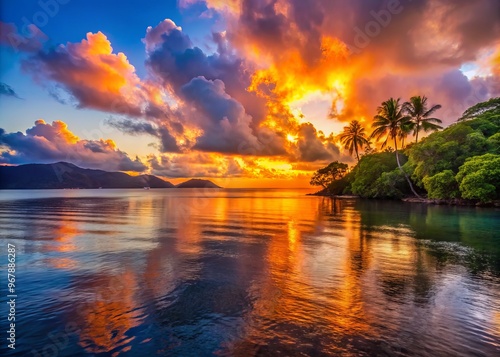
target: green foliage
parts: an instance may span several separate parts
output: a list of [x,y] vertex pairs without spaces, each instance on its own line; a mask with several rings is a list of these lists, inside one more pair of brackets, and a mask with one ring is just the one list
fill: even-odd
[[371,187],[370,197],[377,198],[384,198],[397,199],[402,198],[405,194],[407,190],[406,188],[407,186],[404,175],[399,168],[389,172],[383,172],[380,176]]
[[[363,197],[371,198],[394,197],[400,196],[407,190],[399,188],[400,184],[400,174],[404,178],[399,170],[397,164],[395,155],[390,151],[363,156],[354,170],[354,180],[351,186],[352,193]],[[399,171],[398,175],[393,174],[382,177],[383,173],[391,173],[397,169]],[[388,182],[392,179],[397,179],[399,182]],[[405,159],[404,155],[400,153],[400,158]],[[384,191],[385,187],[388,191]],[[395,191],[397,189],[400,193]]]
[[417,144],[413,145],[408,151],[409,157],[409,161],[407,167],[412,169],[413,173],[412,177],[420,187],[424,187],[423,181],[424,177],[431,177],[445,170],[450,170],[456,174],[467,158],[473,156],[481,155],[490,151],[491,146],[495,144],[494,139],[490,142],[487,138],[488,133],[492,135],[500,130],[500,122],[498,126],[494,122],[490,122],[484,119],[476,119],[455,124],[441,132],[434,133]]
[[328,187],[328,193],[334,195],[351,194],[351,192],[350,187],[353,181],[355,176],[354,172],[350,172],[343,177],[339,179],[332,182]]
[[[457,125],[463,125],[467,126],[471,128],[475,131],[481,131],[485,137],[492,136],[500,130],[500,113],[497,114],[486,113],[479,115],[476,119],[470,120],[456,124]],[[454,125],[449,128],[455,127]]]
[[493,153],[500,154],[500,132],[498,132],[487,139],[488,148],[488,152]]
[[428,193],[428,198],[443,199],[457,198],[461,195],[458,190],[458,184],[455,178],[453,171],[449,170],[445,170],[431,177],[428,176],[423,179],[424,186]]
[[462,197],[466,199],[477,199],[483,202],[487,202],[499,198],[500,192],[500,155],[490,154],[486,154],[481,156],[476,156],[468,159],[464,165],[460,167],[459,171],[456,177]]
[[476,131],[472,133],[468,135],[467,134],[465,145],[464,147],[465,153],[482,153],[487,152],[488,148],[488,144],[486,138],[481,131]]
[[467,120],[476,118],[481,115],[485,114],[490,115],[500,114],[500,98],[492,98],[485,102],[479,103],[467,109],[463,114],[459,121]]
[[346,174],[348,169],[348,165],[346,164],[337,161],[330,163],[327,167],[317,170],[311,179],[310,184],[314,186],[321,186],[326,189],[333,181],[341,178]]
[[438,173],[445,170],[458,170],[459,164],[454,162],[461,154],[461,149],[459,144],[455,141],[448,142],[442,137],[434,134],[412,148],[409,153],[409,160],[406,166],[413,168],[413,173],[412,177],[419,186],[423,188],[423,178],[427,176],[433,176]]
[[496,173],[498,178],[500,175],[494,165],[498,165],[498,161],[493,159],[494,154],[500,154],[500,115],[495,112],[499,108],[493,109],[490,101],[485,105],[479,104],[472,110],[467,111],[470,118],[475,118],[455,124],[441,132],[435,133],[409,149],[409,161],[405,167],[413,170],[413,177],[419,185],[425,187],[430,198],[439,198],[444,199],[453,198],[476,199],[485,202],[498,197],[498,179],[493,179],[492,174]]
[[[417,115],[423,118],[423,103],[406,103],[403,110],[399,101],[391,98],[380,106],[373,125],[374,130],[371,137],[383,141],[384,152],[372,153],[365,153],[351,173],[333,178],[329,176],[323,181],[328,183],[328,189],[332,194],[350,193],[369,198],[399,198],[410,193],[405,181],[408,175],[422,188],[426,189],[429,198],[442,199],[462,198],[487,202],[500,198],[500,98],[494,98],[486,102],[477,104],[466,111],[463,120],[450,126],[444,130],[430,135],[419,142],[407,146],[403,153],[398,154],[404,171],[399,170],[394,150],[388,147],[388,142],[397,148],[398,141],[407,136],[409,114],[413,121]],[[319,170],[313,178],[317,184],[323,182]],[[421,119],[422,129],[424,124]]]
[[[402,166],[398,153],[398,138],[404,143],[404,140],[413,126],[411,117],[407,114],[408,110],[404,106],[400,104],[400,98],[397,99],[391,98],[388,100],[383,102],[377,109],[377,114],[374,118],[374,122],[372,126],[374,129],[370,137],[379,140],[385,136],[385,140],[382,145],[382,149],[386,146],[389,139],[392,139],[395,146],[396,158],[397,164],[404,176],[411,190],[415,196],[420,197],[415,190],[411,181],[406,172],[401,168]],[[433,120],[440,120],[434,118]]]
[[489,116],[485,114],[474,120],[467,123],[471,128],[482,133],[486,137],[491,136],[498,132],[500,125],[500,115],[496,116]]

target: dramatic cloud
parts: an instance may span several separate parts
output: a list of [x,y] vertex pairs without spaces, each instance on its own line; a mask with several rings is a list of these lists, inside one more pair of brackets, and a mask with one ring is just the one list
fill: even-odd
[[[336,119],[345,120],[364,118],[370,120],[378,104],[390,96],[407,98],[417,91],[430,97],[438,91],[429,91],[449,79],[449,73],[458,72],[463,64],[476,61],[483,50],[496,47],[500,37],[500,3],[495,0],[461,1],[441,0],[376,0],[368,2],[361,0],[345,1],[341,0],[293,1],[275,0],[240,0],[228,2],[205,0],[207,6],[223,14],[228,24],[227,37],[232,46],[240,51],[245,57],[259,63],[261,68],[253,75],[252,89],[287,103],[299,100],[308,93],[316,91],[331,93],[333,104],[332,108]],[[447,87],[445,93],[434,98],[443,105],[448,123],[457,118],[456,114],[466,108],[462,98],[453,97],[453,87]],[[493,72],[489,78],[481,83],[484,96],[491,96],[498,92],[494,76],[499,76]],[[474,79],[468,80],[471,93],[467,98],[477,102],[483,98],[474,94]],[[398,82],[387,91],[383,83]],[[454,109],[446,111],[446,106]],[[375,95],[377,102],[373,103]]]
[[133,160],[125,153],[116,148],[115,143],[111,140],[82,140],[69,131],[66,124],[61,121],[54,121],[51,125],[42,120],[37,120],[34,127],[26,130],[26,135],[20,132],[14,133],[7,133],[0,128],[0,145],[3,149],[0,153],[0,162],[12,164],[35,163],[51,163],[59,161],[67,161],[83,167],[111,170],[143,172],[148,168],[137,158]]
[[208,55],[193,44],[188,36],[173,21],[166,19],[154,27],[149,27],[143,40],[146,48],[149,77],[143,80],[138,78],[133,67],[123,53],[114,54],[110,43],[103,33],[87,33],[87,39],[79,43],[70,43],[48,50],[40,50],[24,61],[24,68],[41,81],[48,80],[55,85],[48,88],[52,96],[60,102],[68,101],[55,88],[62,88],[70,94],[80,107],[98,109],[114,113],[129,115],[128,119],[110,119],[109,124],[128,134],[134,135],[145,134],[159,138],[158,148],[162,153],[196,151],[244,156],[278,156],[295,161],[326,161],[338,155],[334,147],[309,123],[306,129],[291,112],[282,98],[267,87],[253,86],[260,73],[257,64],[237,54],[225,32],[212,33],[212,41],[216,48],[215,53]]
[[[267,99],[248,89],[251,84],[254,65],[237,56],[228,43],[224,33],[214,33],[211,38],[218,48],[215,54],[207,55],[199,48],[194,46],[189,38],[175,23],[167,19],[154,28],[148,28],[144,40],[148,56],[146,63],[153,77],[158,79],[164,85],[178,98],[181,104],[179,109],[189,121],[186,125],[194,125],[190,131],[199,131],[203,134],[195,136],[193,150],[231,154],[250,155],[286,155],[285,142],[283,138],[282,128],[271,130],[262,124],[270,114]],[[293,116],[287,119],[294,121]]]
[[135,73],[135,69],[128,61],[127,57],[122,53],[114,54],[110,43],[103,33],[99,32],[95,34],[87,33],[87,39],[77,43],[69,43],[65,45],[61,45],[48,51],[40,51],[23,62],[24,69],[33,74],[38,81],[42,82],[48,80],[59,84],[77,100],[80,107],[98,109],[128,115],[138,116],[142,114],[141,106],[144,100],[143,93],[140,87],[140,80]]
[[[146,75],[140,79],[124,53],[114,53],[110,42],[103,33],[88,33],[85,40],[48,49],[40,47],[44,38],[37,28],[22,29],[27,33],[22,38],[13,25],[1,24],[0,43],[24,52],[23,68],[34,76],[56,100],[119,115],[108,120],[108,124],[127,134],[151,136],[159,153],[147,159],[152,171],[165,176],[248,177],[296,177],[334,160],[350,161],[336,136],[346,122],[356,119],[365,125],[369,134],[372,119],[379,104],[390,97],[406,100],[415,95],[426,95],[432,104],[441,104],[443,108],[435,114],[449,124],[456,120],[467,107],[500,94],[500,2],[496,0],[310,0],[183,0],[178,2],[182,11],[190,7],[202,17],[213,17],[220,31],[207,34],[205,46],[198,47],[182,28],[168,18],[147,28],[144,38]],[[105,145],[105,140],[81,145],[88,153],[119,152]],[[23,135],[35,143],[39,136]],[[3,154],[9,156],[15,148]],[[7,87],[2,93],[10,95]]]
[[340,154],[340,150],[331,141],[325,145],[326,138],[321,135],[318,138],[318,133],[313,125],[309,123],[300,125],[299,134],[297,145],[299,150],[299,156],[297,161],[307,162],[324,161],[333,161],[339,158]]
[[251,117],[245,112],[245,108],[237,101],[225,92],[224,82],[218,80],[212,81],[208,80],[203,77],[196,77],[180,89],[184,98],[194,105],[196,111],[193,116],[198,125],[203,131],[203,135],[197,139],[194,149],[202,151],[226,153],[239,153],[242,144],[247,144],[258,149],[260,144],[256,137],[254,136],[250,127]]
[[144,41],[148,57],[146,63],[152,74],[173,90],[177,95],[182,87],[187,84],[193,79],[202,76],[208,80],[220,80],[224,83],[225,91],[244,106],[248,114],[252,117],[253,125],[257,126],[264,118],[266,113],[266,100],[247,90],[251,83],[251,79],[254,69],[254,65],[238,56],[231,50],[224,33],[212,33],[212,40],[217,46],[217,52],[211,55],[205,54],[203,50],[193,45],[189,37],[173,21],[166,19],[153,28],[149,26]]

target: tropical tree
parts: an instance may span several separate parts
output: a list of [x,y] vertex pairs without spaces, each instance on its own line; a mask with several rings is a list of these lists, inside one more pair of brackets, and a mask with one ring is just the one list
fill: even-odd
[[412,192],[418,197],[420,197],[414,189],[412,184],[409,178],[402,168],[399,160],[397,139],[401,137],[402,128],[407,122],[409,118],[405,113],[401,104],[400,103],[400,98],[397,99],[391,98],[388,100],[383,102],[377,109],[377,114],[374,118],[375,120],[372,126],[374,129],[370,137],[379,140],[385,137],[385,141],[381,144],[383,149],[386,145],[390,138],[394,143],[397,163],[398,167],[404,175],[409,185]]
[[494,200],[500,197],[500,155],[499,155],[489,153],[484,155],[471,157],[466,160],[465,164],[461,166],[458,173],[455,177],[458,183],[462,198],[469,199],[478,199],[483,202],[486,202]]
[[405,119],[401,121],[400,125],[400,129],[398,137],[401,143],[401,148],[404,149],[405,147],[405,142],[408,136],[414,128],[414,124],[411,118],[410,117],[406,117]]
[[348,171],[348,165],[337,161],[331,163],[326,167],[323,168],[316,171],[311,180],[310,184],[314,186],[321,186],[326,189],[332,182],[343,177]]
[[356,120],[352,120],[349,125],[344,127],[344,132],[340,135],[340,139],[345,148],[349,150],[350,155],[352,155],[354,150],[356,156],[358,163],[360,159],[359,157],[358,148],[361,148],[365,145],[370,145],[365,133],[365,130],[361,124]]
[[423,130],[425,132],[438,130],[443,128],[439,125],[443,122],[437,118],[431,117],[431,115],[442,107],[441,105],[435,105],[428,109],[427,99],[428,100],[426,96],[414,96],[410,98],[410,101],[404,103],[403,106],[405,112],[411,119],[411,125],[413,130],[413,134],[416,138],[415,142],[419,142],[418,141],[419,132]]
[[457,120],[459,121],[468,120],[478,118],[476,117],[481,116],[484,114],[488,114],[489,116],[496,115],[500,115],[500,97],[495,97],[497,98],[492,98],[485,102],[481,102],[469,108],[463,113],[462,117]]

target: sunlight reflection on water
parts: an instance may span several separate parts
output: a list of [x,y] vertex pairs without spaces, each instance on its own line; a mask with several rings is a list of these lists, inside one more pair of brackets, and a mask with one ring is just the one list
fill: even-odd
[[[394,202],[343,200],[306,196],[304,191],[270,190],[81,190],[77,191],[48,190],[44,191],[3,191],[0,200],[1,244],[16,243],[19,304],[17,353],[48,353],[55,347],[59,356],[100,355],[250,356],[254,355],[433,356],[494,356],[500,351],[500,216],[498,210],[488,209],[411,205]],[[3,356],[10,353],[3,344],[0,349]],[[69,324],[76,332],[64,332]],[[59,336],[59,345],[49,336]]]

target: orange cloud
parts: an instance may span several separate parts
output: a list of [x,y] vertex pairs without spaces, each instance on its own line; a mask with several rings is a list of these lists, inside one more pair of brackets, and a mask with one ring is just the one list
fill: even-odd
[[[183,9],[201,1],[207,5],[209,16],[217,12],[225,19],[226,30],[212,35],[213,54],[196,46],[182,28],[168,18],[146,29],[145,38],[147,79],[140,79],[124,53],[114,53],[109,40],[101,32],[87,34],[87,38],[78,43],[69,43],[47,51],[31,51],[23,66],[43,82],[47,81],[63,88],[75,98],[79,106],[128,115],[125,119],[110,121],[111,125],[128,134],[154,136],[159,142],[153,146],[160,152],[149,157],[148,162],[153,173],[169,177],[252,177],[297,178],[332,160],[350,161],[350,157],[339,147],[334,131],[353,119],[363,122],[368,128],[379,104],[390,97],[406,99],[413,95],[427,95],[434,104],[443,104],[443,110],[436,114],[449,123],[455,120],[466,107],[500,93],[500,51],[488,58],[488,75],[470,79],[461,72],[464,62],[478,64],[480,53],[489,53],[497,46],[500,35],[499,3],[495,0],[458,3],[450,0],[374,1],[357,0],[183,0],[178,3]],[[56,143],[28,133],[25,137],[2,133],[13,142],[15,138],[40,147],[48,153],[59,150]],[[82,141],[55,122],[52,126],[65,147],[77,147]],[[112,141],[102,140],[86,144],[87,150],[120,153]],[[324,113],[301,110],[305,102],[313,106],[318,102],[325,106]],[[23,153],[10,150],[4,154],[6,162],[18,160]],[[45,124],[37,122],[38,131]]]
[[134,161],[124,152],[118,149],[112,139],[88,140],[81,140],[68,129],[66,123],[59,121],[55,121],[51,124],[46,123],[43,119],[35,121],[35,126],[26,130],[26,135],[20,132],[14,133],[7,133],[0,128],[0,148],[4,150],[0,152],[0,162],[9,164],[30,163],[51,163],[59,161],[71,162],[82,167],[98,168],[109,170],[144,172],[147,168],[137,157]]
[[254,74],[252,83],[249,89],[256,91],[264,95],[269,90],[283,101],[288,104],[301,99],[309,93],[314,91],[335,92],[341,95],[345,95],[346,88],[345,85],[349,77],[347,62],[349,53],[346,45],[337,39],[326,37],[323,38],[321,47],[322,55],[315,64],[306,63],[306,60],[298,50],[293,48],[286,52],[281,54],[277,62],[273,64],[268,68],[259,70]]
[[459,4],[448,0],[372,1],[369,6],[363,1],[321,0],[317,1],[281,0],[266,1],[246,0],[232,1],[229,7],[218,1],[205,0],[206,5],[224,15],[228,24],[227,37],[233,46],[257,63],[258,69],[254,74],[249,89],[287,105],[303,98],[312,92],[331,93],[333,119],[344,121],[364,118],[368,125],[379,103],[391,96],[407,98],[415,94],[425,94],[448,108],[444,119],[451,123],[465,108],[464,100],[472,98],[477,102],[496,93],[495,86],[485,83],[484,95],[478,97],[473,83],[463,82],[458,92],[453,85],[462,80],[457,72],[463,63],[476,60],[480,49],[492,48],[500,34],[499,2],[488,0],[471,4]]
[[[209,55],[193,45],[190,39],[173,21],[166,19],[154,27],[148,27],[144,41],[148,57],[146,62],[151,75],[147,80],[141,80],[123,53],[115,54],[110,42],[103,33],[87,33],[87,38],[78,43],[68,43],[48,51],[41,51],[24,61],[24,67],[41,80],[48,80],[61,86],[77,100],[80,107],[87,107],[115,113],[126,114],[136,119],[110,120],[111,125],[129,134],[148,134],[159,138],[160,142],[155,148],[164,153],[198,151],[240,156],[272,156],[279,160],[327,162],[338,157],[338,151],[325,136],[303,120],[299,120],[290,109],[290,104],[317,87],[326,92],[333,87],[340,91],[342,74],[331,71],[328,61],[347,58],[346,45],[333,38],[325,37],[322,49],[324,56],[320,64],[315,67],[295,49],[282,54],[281,59],[287,64],[258,70],[256,64],[242,57],[231,49],[225,33],[214,34],[213,39],[218,45],[217,53]],[[112,151],[116,149],[111,142],[103,141],[101,145]],[[169,172],[176,175],[170,163],[166,163]],[[282,164],[278,174],[287,176]],[[274,88],[265,88],[266,81]],[[289,72],[296,72],[297,76],[290,76]]]
[[127,57],[122,53],[114,54],[110,42],[102,32],[96,33],[87,33],[87,39],[77,43],[69,43],[65,45],[61,45],[52,50],[45,52],[39,52],[24,62],[23,67],[34,75],[40,81],[49,80],[60,84],[77,100],[80,107],[86,107],[125,114],[140,115],[145,95],[142,90],[140,80],[135,72],[135,68],[128,61]]

